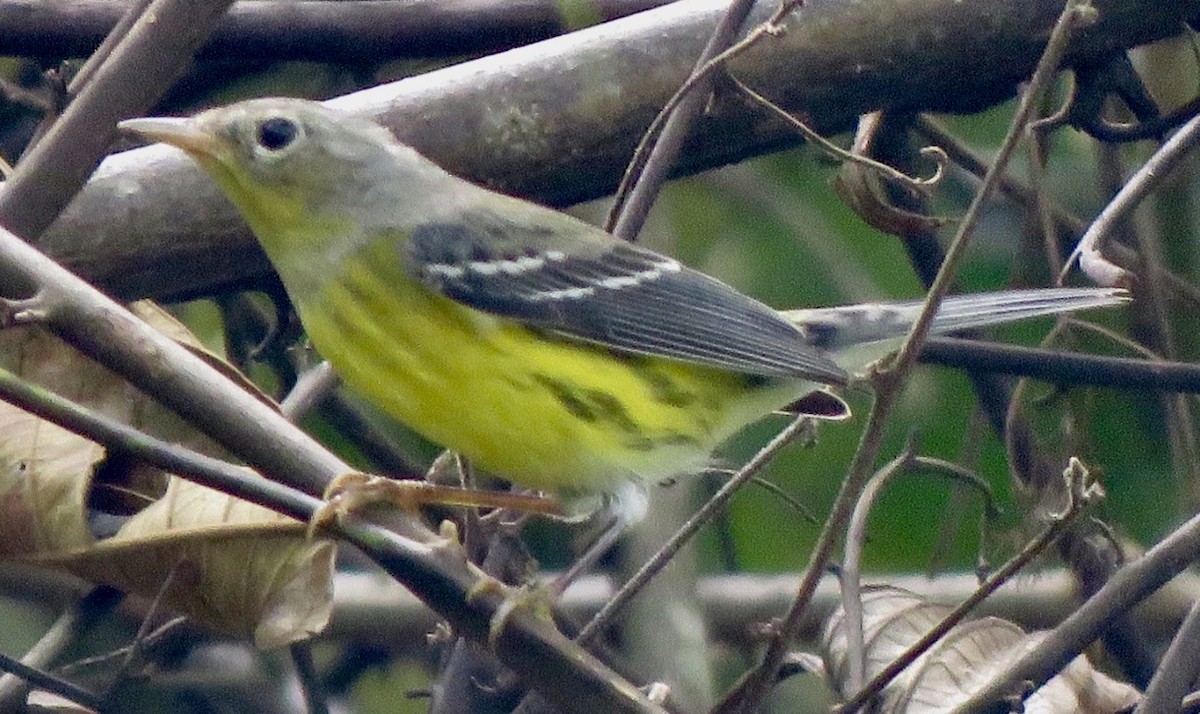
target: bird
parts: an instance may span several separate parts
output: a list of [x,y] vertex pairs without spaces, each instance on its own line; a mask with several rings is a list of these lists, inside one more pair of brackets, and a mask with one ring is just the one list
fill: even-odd
[[[212,178],[246,220],[280,278],[311,342],[351,389],[431,441],[462,454],[476,467],[525,487],[569,498],[602,495],[628,523],[645,516],[647,485],[704,469],[714,450],[743,427],[789,405],[821,404],[813,414],[843,417],[834,394],[873,361],[896,347],[920,312],[920,300],[780,312],[671,257],[623,240],[565,213],[470,182],[441,168],[374,122],[300,98],[262,98],[222,106],[185,118],[154,117],[125,120],[119,128],[184,150]],[[1126,301],[1124,291],[1101,288],[1052,288],[952,296],[944,301],[931,327],[937,334]]]

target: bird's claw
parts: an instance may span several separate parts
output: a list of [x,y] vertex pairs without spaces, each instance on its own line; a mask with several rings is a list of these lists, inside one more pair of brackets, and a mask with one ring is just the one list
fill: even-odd
[[487,644],[492,651],[496,651],[500,639],[512,616],[519,610],[525,610],[540,618],[552,620],[553,593],[540,583],[529,583],[519,586],[510,586],[493,577],[487,576],[477,581],[469,590],[467,596],[468,601],[488,596],[497,596],[502,598],[490,620]]
[[337,477],[330,482],[323,495],[324,502],[309,520],[308,534],[310,538],[320,529],[368,506],[384,503],[393,505],[407,511],[415,511],[418,506],[428,501],[427,484],[417,481],[398,480],[357,472],[351,472]]

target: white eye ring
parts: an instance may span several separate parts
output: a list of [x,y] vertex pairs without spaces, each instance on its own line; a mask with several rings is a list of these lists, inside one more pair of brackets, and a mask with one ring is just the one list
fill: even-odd
[[255,140],[256,148],[268,153],[278,153],[292,145],[301,134],[301,128],[295,121],[287,117],[275,116],[261,121],[257,124],[255,132]]

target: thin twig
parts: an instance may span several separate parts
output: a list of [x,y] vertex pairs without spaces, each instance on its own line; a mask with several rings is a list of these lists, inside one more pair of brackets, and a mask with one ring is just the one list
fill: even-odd
[[1077,258],[1082,271],[1098,284],[1112,286],[1129,284],[1131,277],[1128,272],[1103,257],[1102,243],[1150,191],[1154,190],[1195,147],[1200,141],[1200,114],[1184,124],[1170,139],[1125,182],[1115,197],[1109,201],[1082,237],[1066,262],[1058,281],[1061,285]]
[[922,361],[954,367],[973,372],[988,372],[1035,378],[1046,382],[1068,386],[1089,386],[1128,390],[1152,389],[1170,392],[1200,393],[1200,365],[1186,362],[1159,361],[1069,352],[948,337],[930,338],[921,353]]
[[91,710],[100,710],[103,706],[102,698],[91,692],[64,680],[27,665],[16,659],[0,652],[0,670],[16,676],[24,680],[33,686],[54,693]]
[[1028,146],[1029,162],[1028,172],[1034,200],[1032,210],[1039,229],[1042,246],[1049,271],[1055,273],[1062,268],[1062,253],[1056,219],[1054,212],[1058,207],[1049,194],[1046,178],[1046,161],[1049,142],[1049,126],[1044,120],[1031,124]]
[[929,290],[924,308],[890,367],[876,377],[876,399],[856,453],[825,527],[813,551],[793,605],[785,616],[769,646],[759,667],[728,695],[718,710],[748,712],[756,708],[766,694],[785,653],[797,632],[819,576],[832,553],[841,526],[846,523],[858,494],[872,471],[875,459],[881,448],[884,426],[929,328],[938,305],[950,286],[986,199],[991,193],[1015,149],[1033,111],[1049,86],[1068,45],[1068,39],[1079,18],[1086,16],[1078,8],[1087,3],[1070,0],[1056,23],[995,160],[967,210],[937,276]]
[[0,399],[95,442],[119,448],[122,452],[168,472],[178,474],[203,485],[208,486],[303,520],[312,515],[305,504],[321,504],[317,499],[303,496],[297,491],[272,481],[255,476],[245,468],[159,439],[72,402],[44,388],[30,384],[9,371],[0,369]]
[[843,622],[846,641],[846,654],[849,664],[845,685],[846,691],[858,691],[864,684],[866,668],[866,648],[864,640],[861,583],[861,561],[862,547],[866,539],[866,526],[869,514],[880,492],[895,475],[910,468],[915,455],[916,443],[911,437],[902,453],[879,470],[865,485],[852,513],[846,534],[841,577]]
[[332,366],[325,360],[302,372],[291,390],[279,404],[280,412],[291,421],[296,422],[311,411],[331,394],[341,383],[340,377],[334,372]]
[[312,645],[308,642],[299,642],[289,645],[289,651],[307,710],[307,714],[329,714],[330,710],[328,705],[326,692],[315,664],[312,654]]
[[[1190,400],[1178,394],[1159,394],[1164,414],[1173,472],[1184,486],[1183,493],[1187,495],[1179,510],[1184,513],[1193,512],[1200,503],[1200,453],[1197,449],[1197,438]],[[1149,343],[1168,360],[1177,360],[1180,353],[1174,327],[1169,312],[1169,291],[1166,285],[1158,281],[1144,281],[1138,288],[1140,339]],[[1148,273],[1155,274],[1168,263],[1162,242],[1162,226],[1145,221],[1117,221],[1131,227],[1137,250]],[[1121,160],[1113,147],[1106,147],[1106,154],[1112,155],[1114,162]],[[1157,184],[1165,178],[1161,176],[1146,182]]]
[[105,36],[65,88],[57,81],[48,88],[53,99],[22,153],[27,154],[39,143],[49,129],[58,118],[61,107],[77,95],[109,58],[116,47],[142,15],[153,0],[136,0],[127,7],[116,23]]
[[649,581],[674,555],[684,545],[706,524],[723,510],[736,491],[763,469],[780,449],[787,445],[807,428],[805,416],[795,420],[777,435],[727,481],[675,534],[654,556],[647,560],[580,632],[575,641],[584,646],[595,637],[629,599]]
[[[802,4],[803,0],[781,0],[779,6],[771,17],[751,30],[745,37],[701,63],[675,92],[656,116],[643,135],[615,192],[613,207],[604,227],[618,237],[626,237],[626,232],[618,229],[627,211],[625,207],[629,200],[628,196],[638,178],[641,167],[648,163],[651,150],[651,141],[665,131],[664,127],[676,113],[676,108],[690,96],[695,96],[701,93],[692,94],[695,87],[709,84],[712,75],[723,63],[745,51],[764,38],[778,35],[785,31],[782,25],[785,17]],[[629,227],[640,226],[641,220],[630,214]]]
[[1085,509],[1104,494],[1097,484],[1089,482],[1090,476],[1077,460],[1073,459],[1063,474],[1067,501],[1062,512],[1056,515],[1039,535],[1029,542],[1021,551],[985,580],[973,594],[958,605],[935,626],[908,648],[905,653],[888,664],[865,686],[835,710],[836,714],[851,714],[880,693],[889,682],[969,615],[971,611],[1045,550]]
[[664,108],[663,112],[667,117],[663,123],[661,133],[653,133],[655,126],[647,131],[642,141],[657,135],[653,147],[643,161],[641,152],[635,152],[625,176],[635,176],[627,196],[619,188],[613,207],[613,214],[610,218],[611,233],[624,240],[632,240],[637,236],[662,185],[675,162],[684,140],[702,112],[713,85],[712,72],[704,70],[711,60],[731,45],[757,0],[733,0],[717,24],[697,60],[691,76],[677,94],[679,98],[670,109]]
[[810,555],[791,605],[777,628],[759,665],[748,673],[727,694],[713,712],[752,712],[765,695],[785,652],[799,631],[806,609],[852,511],[853,506],[871,469],[871,465],[882,444],[884,422],[896,395],[893,390],[876,396],[852,463]]
[[1185,695],[1191,691],[1200,671],[1200,601],[1198,599],[1180,626],[1167,651],[1163,656],[1142,701],[1138,705],[1132,714],[1153,714],[1157,712],[1178,711]]
[[170,619],[163,624],[139,637],[139,641],[97,655],[84,657],[63,665],[59,670],[65,674],[83,673],[101,667],[120,666],[121,662],[127,661],[135,647],[146,649],[160,645],[166,637],[180,631],[189,620],[183,616],[178,616]]
[[785,505],[791,508],[806,521],[814,525],[819,522],[816,516],[810,509],[780,486],[766,479],[755,477],[749,482],[755,486],[764,489]]
[[[877,472],[868,482],[855,506],[847,531],[842,570],[840,576],[844,630],[846,635],[846,650],[850,665],[844,690],[857,692],[864,684],[866,665],[866,648],[864,639],[861,580],[861,557],[866,537],[869,514],[884,489],[898,476],[921,469],[929,469],[934,473],[970,485],[984,497],[983,518],[985,522],[995,517],[998,513],[993,492],[985,480],[968,470],[940,459],[917,456],[915,439],[911,437],[903,452]],[[981,533],[987,529],[981,526]]]
[[808,141],[839,161],[847,161],[875,172],[913,190],[926,191],[941,181],[946,166],[949,160],[945,152],[940,147],[932,146],[924,154],[935,161],[936,167],[933,175],[927,178],[912,177],[885,163],[873,159],[866,155],[846,150],[826,138],[805,123],[735,77],[730,75],[729,80],[742,92],[797,130]]
[[[982,178],[990,169],[991,164],[956,138],[938,121],[925,115],[919,115],[915,128],[926,140],[944,150],[953,162],[975,176]],[[1038,210],[1038,200],[1035,190],[1004,171],[1000,180],[1000,189],[1008,197],[1024,206],[1031,212]],[[1060,204],[1047,197],[1045,207],[1058,227],[1068,235],[1081,236],[1088,229],[1088,225],[1083,219],[1067,210]],[[1200,290],[1188,280],[1171,271],[1149,273],[1148,278],[1154,280],[1164,280],[1169,283],[1174,294],[1200,308]],[[1119,244],[1113,244],[1109,249],[1126,264],[1137,263],[1137,256],[1128,248]]]
[[[79,642],[80,633],[84,631],[103,615],[108,613],[122,600],[123,594],[113,588],[101,586],[94,588],[84,596],[71,604],[58,616],[54,623],[22,657],[22,662],[28,666],[41,669],[51,666],[58,657]],[[12,674],[5,674],[0,680],[0,710],[18,710],[28,692],[30,683]]]
[[945,256],[941,269],[927,293],[925,309],[915,322],[891,367],[902,372],[915,358],[928,332],[937,308],[952,284],[957,268],[982,213],[983,204],[990,198],[1004,170],[1017,148],[1035,109],[1050,86],[1069,44],[1070,36],[1080,23],[1095,17],[1089,14],[1091,0],[1070,0],[1054,26],[1044,51],[1020,101],[1007,133],[989,171],[984,177],[965,213]]
[[1082,604],[1047,635],[1037,647],[1025,653],[1004,670],[976,690],[972,696],[954,709],[953,714],[970,714],[1007,711],[1006,704],[997,704],[1013,693],[1041,686],[1100,635],[1112,620],[1125,616],[1132,607],[1156,591],[1200,556],[1200,515],[1189,520],[1141,556],[1115,572],[1110,580],[1094,595]]

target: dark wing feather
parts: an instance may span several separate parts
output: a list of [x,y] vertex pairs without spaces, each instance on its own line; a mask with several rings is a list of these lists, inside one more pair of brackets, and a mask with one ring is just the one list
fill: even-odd
[[422,282],[455,300],[485,312],[518,320],[532,326],[623,351],[667,357],[755,375],[801,377],[827,383],[845,383],[846,372],[806,343],[801,332],[773,310],[718,281],[659,254],[615,239],[578,220],[516,201],[526,211],[520,224],[488,212],[477,212],[459,222],[427,223],[413,228],[407,248],[409,262]]

